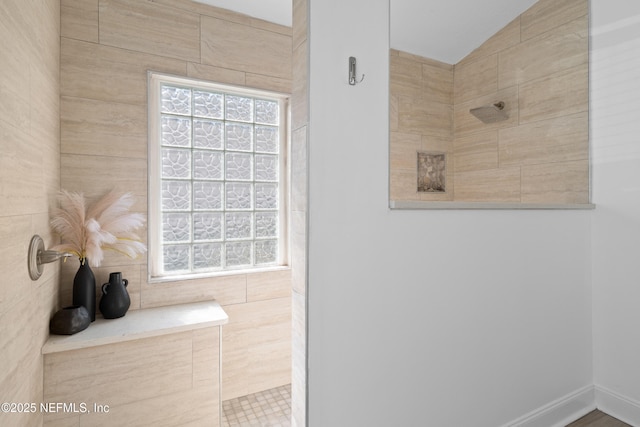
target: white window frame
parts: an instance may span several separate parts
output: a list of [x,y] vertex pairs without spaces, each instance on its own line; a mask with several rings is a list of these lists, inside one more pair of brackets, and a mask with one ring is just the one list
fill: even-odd
[[[285,269],[290,266],[289,241],[290,216],[289,211],[289,184],[291,175],[288,160],[290,156],[290,95],[278,92],[266,91],[165,74],[149,71],[148,76],[148,282],[172,281],[235,274],[243,274]],[[162,263],[162,253],[161,188],[162,159],[161,148],[161,88],[162,84],[222,92],[228,94],[278,100],[280,105],[280,126],[278,186],[279,190],[278,211],[279,222],[278,227],[278,257],[276,265],[246,267],[248,266],[232,267],[201,272],[181,272],[176,274],[164,271]]]

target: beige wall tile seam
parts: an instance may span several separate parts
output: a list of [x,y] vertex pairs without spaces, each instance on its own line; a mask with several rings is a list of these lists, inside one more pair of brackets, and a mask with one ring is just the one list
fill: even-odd
[[[523,81],[509,87],[518,86],[518,100],[520,97],[519,89],[520,91],[521,86],[525,86],[537,83],[541,81],[551,79],[555,77],[570,73],[570,72],[589,66],[589,61],[584,61],[574,66],[556,71],[556,72],[549,74],[533,79]],[[585,110],[579,110],[582,111],[588,111],[588,105],[585,105]]]
[[454,77],[455,80],[455,75],[456,71],[461,70],[474,65],[478,62],[484,60],[489,57],[494,55],[498,55],[498,54],[507,49],[502,49],[485,55],[479,56],[467,62],[463,62],[464,58],[457,63],[453,65]]
[[[254,298],[243,304],[258,303],[260,302],[277,301],[291,298],[291,296],[272,296],[274,297],[260,298]],[[238,304],[229,304],[226,306],[236,305]]]
[[[211,5],[195,5],[203,7],[196,10],[188,7],[183,7],[178,3],[174,3],[170,4],[162,4],[167,7],[201,15],[199,17],[207,17],[214,18],[230,22],[268,31],[279,34],[291,36],[292,34],[292,27],[290,27],[278,24],[221,8]],[[207,12],[217,10],[217,13]],[[237,17],[237,19],[232,19],[232,17]]]
[[122,102],[118,102],[110,100],[106,100],[99,98],[94,98],[79,96],[70,95],[66,95],[60,94],[60,100],[85,100],[93,102],[102,103],[116,106],[119,105],[123,105],[141,107],[146,107],[147,103]]
[[523,180],[523,170],[522,166],[518,166],[520,178],[519,179],[519,196],[518,198],[520,203],[522,203],[523,189],[523,184],[522,186]]
[[529,80],[520,82],[520,83],[513,86],[518,86],[519,89],[521,85],[524,86],[537,83],[541,81],[549,79],[569,73],[589,66],[589,61],[587,60],[576,64],[571,67],[565,68],[544,76]]
[[[225,18],[219,15],[196,12],[200,17],[201,24],[203,17],[216,19],[257,29],[280,35],[288,36],[292,37],[292,28],[251,17],[247,15],[243,15],[235,12],[230,12],[248,18],[248,21],[237,20]],[[214,6],[209,6],[214,8]]]
[[[565,114],[557,115],[559,116],[548,117],[544,116],[538,119],[531,119],[521,123],[520,114],[520,104],[518,109],[518,121],[519,125],[529,125],[535,123],[542,122],[554,118],[558,118],[567,117],[582,113],[589,112],[589,103],[587,102],[583,107],[574,111],[570,111]],[[541,78],[529,81],[518,86],[518,91],[522,85],[528,85],[533,84],[540,81],[550,79],[555,75],[565,74],[569,73],[578,68],[582,67],[584,65],[579,65],[581,66],[574,67],[564,70],[558,72]],[[520,103],[520,97],[518,93],[518,99]],[[587,89],[588,92],[588,86]]]
[[[98,159],[102,158],[106,161],[112,159],[121,159],[125,160],[132,161],[146,162],[146,158],[139,157],[135,157],[127,156],[127,152],[123,152],[122,155],[118,155],[98,154],[100,155],[93,154],[89,154],[79,153],[71,151],[61,152],[61,159],[65,155],[68,159],[70,155],[71,156],[76,157],[81,157],[89,159]],[[141,209],[140,213],[147,213],[143,212]]]
[[519,28],[518,34],[519,32],[518,40],[518,44],[523,42],[522,33],[522,14],[521,14],[517,17],[518,23],[518,30]]
[[[259,73],[253,71],[249,72],[250,71],[245,71],[245,80],[247,76],[261,76],[274,79],[278,79],[290,82],[293,82],[293,79],[289,78]],[[221,67],[217,67],[233,71],[242,71],[229,68]],[[288,94],[291,94],[292,90],[289,90]],[[204,65],[206,64],[201,64]]]
[[499,166],[499,168],[511,168],[516,167],[523,168],[536,166],[553,165],[563,164],[577,162],[582,162],[589,159],[587,155],[583,158],[573,158],[569,160],[552,161],[546,162],[540,162],[532,163],[507,165]]
[[237,19],[225,19],[229,21],[247,25],[250,16],[234,12],[211,5],[190,1],[187,6],[183,1],[167,0],[163,1],[153,0],[147,0],[162,6],[179,11],[185,12],[222,19],[221,16],[237,16]]
[[[455,126],[452,132],[453,136],[454,135],[453,139],[453,143],[459,139],[465,139],[473,137],[475,135],[480,135],[485,133],[488,131],[482,129],[471,131],[465,131],[460,135],[455,135]],[[511,126],[507,126],[499,128],[491,129],[492,130],[498,130],[516,128],[520,126],[520,124],[519,123]]]
[[274,33],[292,37],[292,27],[288,27],[255,18],[252,17],[250,21],[250,26],[254,28],[263,30],[268,31]]
[[391,95],[393,95],[397,97],[399,101],[402,100],[406,102],[408,101],[417,100],[421,100],[431,105],[437,104],[438,105],[446,107],[453,107],[453,104],[447,103],[446,102],[434,101],[428,100],[424,95],[420,94],[415,96],[403,95],[401,94],[399,95],[395,93],[391,93]]
[[105,45],[99,42],[88,40],[76,38],[65,36],[61,36],[60,39],[61,46],[64,40],[69,40],[76,41],[92,45],[99,46],[107,46],[111,48],[114,48],[121,49],[121,48]]
[[303,39],[298,42],[298,44],[294,45],[292,45],[292,52],[294,52],[296,51],[307,42],[307,37],[304,37]]
[[69,35],[62,36],[61,34],[60,39],[62,44],[62,39],[72,40],[81,42],[90,43],[96,45],[102,45],[102,44],[99,40],[97,41],[88,40],[84,38],[75,37],[67,36]]
[[[202,64],[202,57],[200,62],[186,61],[187,66],[191,64],[215,68],[222,70],[226,70],[237,73],[242,73],[244,81],[242,85],[246,86],[247,75],[251,74],[252,75],[258,75],[273,78],[273,76],[266,74],[251,73],[249,72],[232,68],[215,65]],[[212,82],[216,83],[225,84],[232,86],[239,86],[229,83],[219,82],[205,78],[194,77],[192,76],[186,76],[188,77],[199,80]],[[167,74],[166,72],[162,74]]]
[[427,137],[431,136],[431,134],[420,132],[412,132],[409,130],[400,130],[400,129],[396,131],[391,131],[390,134],[395,135],[401,136],[405,135],[409,137],[413,136],[414,137]]
[[516,44],[519,44],[523,42],[522,34],[523,30],[522,19],[522,14],[521,14],[517,16],[518,24],[518,43]]
[[[502,67],[501,62],[502,55],[501,54],[502,50],[501,52],[496,52],[497,58],[497,65],[496,69],[497,75],[496,79],[498,90],[500,90],[501,86],[500,75],[500,71]],[[517,95],[519,99],[519,91]]]
[[[215,83],[232,86],[248,87],[247,80],[247,74],[252,74],[242,70],[239,70],[225,67],[208,65],[200,62],[187,61],[187,72],[184,77],[186,77],[201,81],[205,81]],[[205,77],[201,77],[188,68],[190,65],[195,66],[210,67],[235,73],[241,74],[242,83],[229,83],[221,80],[224,79],[212,79]],[[168,73],[158,72],[162,74],[166,74]],[[266,77],[272,77],[271,75]]]
[[[536,165],[545,164],[549,164],[564,163],[568,161],[576,161],[589,160],[588,149],[583,156],[578,156],[569,160],[547,161],[543,161],[523,164],[522,166]],[[565,143],[555,144],[554,147],[570,147],[578,145],[574,142],[572,143]],[[498,156],[501,152],[500,147],[501,147],[500,140],[498,140]],[[499,167],[512,167],[508,165],[502,165],[499,158]]]
[[413,54],[407,52],[401,51],[391,48],[390,51],[390,55],[394,57],[404,58],[410,60],[417,62],[422,65],[428,65],[448,71],[452,71],[454,66],[453,64],[448,64],[443,62]]
[[[516,91],[516,98],[518,103],[517,114],[518,115],[517,122],[517,126],[518,126],[522,125],[521,120],[520,114],[521,110],[520,101],[520,88],[521,88],[519,84],[517,84]],[[498,132],[498,147],[499,145],[499,130]]]
[[[203,39],[202,35],[203,31],[203,15],[199,13],[198,20],[199,29],[198,34],[198,41],[199,59],[198,64],[203,64],[203,51],[202,47]],[[246,81],[246,72],[244,77],[245,83]],[[188,62],[192,62],[191,61],[187,61],[187,69],[188,67]]]
[[[569,24],[573,22],[584,18],[585,17],[589,18],[588,17],[589,13],[588,12],[580,15],[576,15],[573,19],[571,19],[565,22],[560,23],[557,25],[553,27],[548,28],[547,30],[534,36],[524,39],[522,37],[522,33],[521,36],[521,43],[524,42],[528,42],[537,38],[543,36],[552,31],[556,30],[561,27]],[[522,25],[521,27],[521,34],[522,32]]]
[[118,46],[100,42],[101,43],[85,42],[94,44],[98,46],[102,46],[107,47],[111,49],[116,49],[134,54],[150,55],[156,57],[170,60],[182,63],[186,67],[187,63],[194,62],[180,58],[177,58],[172,56],[162,55],[154,52],[129,49]]

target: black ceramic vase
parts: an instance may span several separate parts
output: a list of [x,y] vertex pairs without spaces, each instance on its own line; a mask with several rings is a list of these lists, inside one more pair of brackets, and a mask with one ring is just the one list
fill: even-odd
[[128,280],[122,278],[121,272],[113,272],[115,273],[110,273],[109,282],[102,285],[102,290],[103,294],[100,301],[99,308],[105,319],[114,319],[124,316],[130,306],[130,298],[127,290]]
[[50,321],[50,331],[52,334],[65,335],[71,335],[86,329],[91,323],[90,317],[88,312],[84,306],[72,306],[70,307],[66,307],[56,312]]
[[80,259],[80,267],[74,278],[73,285],[73,306],[84,306],[88,311],[91,322],[95,321],[96,309],[96,299],[95,278],[87,259]]

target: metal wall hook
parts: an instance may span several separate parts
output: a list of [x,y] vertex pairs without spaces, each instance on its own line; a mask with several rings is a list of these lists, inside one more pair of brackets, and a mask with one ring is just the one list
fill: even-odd
[[363,74],[361,78],[357,81],[356,72],[356,58],[354,57],[349,57],[349,84],[351,85],[355,85],[362,82],[364,79],[365,75]]
[[41,277],[44,268],[43,264],[54,262],[62,258],[64,259],[74,255],[70,253],[64,253],[51,250],[45,250],[43,239],[38,235],[34,235],[31,240],[29,247],[28,258],[28,264],[29,274],[32,280],[37,280]]

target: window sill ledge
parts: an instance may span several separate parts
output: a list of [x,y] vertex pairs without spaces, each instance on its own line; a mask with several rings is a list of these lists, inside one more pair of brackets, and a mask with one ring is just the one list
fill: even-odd
[[389,206],[391,210],[593,210],[596,206],[590,203],[580,204],[520,203],[504,203],[482,202],[439,202],[417,201],[399,201],[391,200]]
[[290,265],[281,265],[283,266],[278,266],[259,268],[247,269],[227,270],[204,273],[196,274],[198,273],[190,274],[168,275],[164,276],[150,277],[147,280],[149,284],[154,284],[170,282],[176,282],[190,280],[211,278],[231,276],[246,275],[257,274],[276,271],[282,271],[291,269]]

